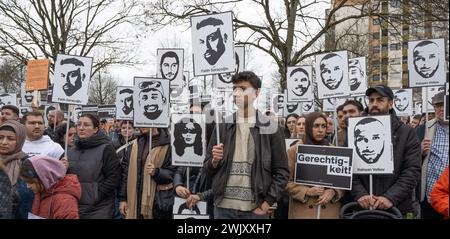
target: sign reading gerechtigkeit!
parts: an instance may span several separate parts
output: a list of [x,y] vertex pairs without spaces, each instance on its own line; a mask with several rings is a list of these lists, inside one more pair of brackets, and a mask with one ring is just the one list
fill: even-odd
[[352,164],[353,150],[349,148],[324,146],[302,145],[298,145],[296,159],[296,165],[294,179],[296,183],[313,186],[320,186],[350,190],[351,190],[352,180]]
[[390,115],[382,115],[380,116],[373,116],[349,118],[348,133],[348,147],[354,149],[354,164],[353,166],[355,174],[392,174],[394,169],[392,150],[391,129],[391,124]]

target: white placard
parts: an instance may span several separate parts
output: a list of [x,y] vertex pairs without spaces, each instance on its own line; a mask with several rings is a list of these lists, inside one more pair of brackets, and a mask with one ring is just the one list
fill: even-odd
[[422,114],[423,112],[422,105],[422,101],[418,101],[414,102],[414,113],[417,114]]
[[207,211],[207,205],[205,201],[200,201],[191,209],[190,210],[187,206],[186,199],[181,198],[179,197],[175,197],[174,199],[173,214],[176,215],[206,215]]
[[391,128],[390,115],[383,115],[381,116],[353,117],[348,119],[349,123],[348,132],[348,147],[354,149],[354,155],[353,174],[392,174],[394,169],[391,136]]
[[349,63],[348,67],[349,71],[349,77],[348,75],[349,80],[350,94],[351,97],[362,96],[364,96],[367,89],[367,84],[366,63],[366,57],[359,57],[357,58],[353,58],[349,59]]
[[446,74],[445,47],[445,40],[443,39],[432,39],[408,42],[408,57],[409,83],[410,87],[440,86],[445,84]]
[[182,80],[182,86],[180,87],[172,87],[172,85],[171,84],[170,97],[170,103],[173,104],[188,104],[189,102],[189,80],[188,82],[189,76],[189,72],[184,70],[184,74]]
[[[291,114],[295,114],[300,115],[303,113],[302,108],[302,103],[304,102],[286,102],[285,107],[283,110],[284,115],[282,116],[286,117]],[[306,101],[305,103],[307,103]]]
[[[443,84],[442,86],[424,87],[422,89],[422,112],[426,113],[426,106],[427,102],[428,104],[427,108],[428,112],[434,112],[434,108],[432,104],[432,98],[437,94],[440,92],[445,90],[445,86]],[[428,91],[427,93],[424,91]],[[428,98],[425,97],[427,96]]]
[[191,26],[192,42],[194,71],[194,76],[213,75],[224,73],[235,72],[234,47],[234,39],[232,19],[232,12],[225,12],[216,14],[196,16],[191,16]]
[[5,105],[12,105],[17,106],[17,97],[15,93],[0,93],[0,108]]
[[170,120],[169,115],[169,96],[170,91],[169,80],[165,79],[159,79],[144,77],[135,77],[134,80],[133,96],[134,108],[134,127],[144,127],[165,128],[169,127]]
[[178,166],[201,167],[203,166],[206,145],[205,132],[205,116],[201,114],[172,114],[171,129],[173,137],[171,137],[172,151],[172,165]]
[[116,119],[121,120],[132,120],[133,118],[133,87],[123,86],[119,86],[117,87],[116,96],[116,100],[115,104],[116,106]]
[[52,102],[82,105],[86,105],[88,102],[88,91],[91,74],[91,71],[93,59],[92,57],[86,57],[58,54],[55,64],[54,85],[52,93]]
[[34,99],[34,92],[32,91],[25,91],[25,82],[24,82],[22,83],[21,84],[21,106],[31,107]]
[[184,67],[184,49],[165,49],[157,49],[157,61],[158,65],[157,72],[157,77],[159,78],[166,79],[170,80],[170,88],[180,87],[184,87],[183,71]]
[[340,51],[338,52],[333,52],[317,55],[316,58],[315,72],[318,89],[318,98],[320,99],[342,97],[349,96],[350,92],[349,82],[348,77],[348,60],[347,51]]
[[19,118],[21,118],[27,113],[32,111],[32,108],[27,106],[20,106],[19,109]]
[[312,66],[294,66],[290,67],[287,67],[287,73],[286,77],[287,81],[287,102],[304,101],[311,101],[314,97],[313,93],[312,80]]
[[411,89],[401,89],[399,90],[395,90],[393,91],[394,95],[394,108],[396,112],[397,116],[409,116],[413,115],[413,90]]
[[303,114],[305,114],[310,113],[315,111],[314,107],[315,103],[314,105],[314,100],[310,100],[312,101],[302,102],[301,101],[302,113]]
[[273,111],[275,115],[279,117],[283,117],[284,116],[285,100],[285,94],[273,94],[272,97],[271,101],[272,113]]
[[[335,108],[334,103],[335,99],[324,99],[323,102],[323,112],[334,112]],[[343,105],[346,101],[348,99],[344,98],[336,98],[336,108],[341,105]]]

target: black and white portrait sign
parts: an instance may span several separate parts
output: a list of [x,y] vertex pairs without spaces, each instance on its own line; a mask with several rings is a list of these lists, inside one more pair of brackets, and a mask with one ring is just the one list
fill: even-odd
[[183,75],[182,82],[182,86],[173,87],[171,84],[170,88],[170,103],[175,104],[173,103],[180,104],[185,104],[189,102],[189,72],[184,70]]
[[202,167],[204,159],[206,143],[205,134],[205,116],[201,114],[172,114],[171,129],[173,137],[171,137],[172,149],[172,165],[179,166]]
[[344,97],[350,95],[350,90],[348,76],[348,60],[347,51],[340,51],[338,52],[334,52],[322,54],[316,56],[316,64],[315,68],[317,85],[318,89],[318,98],[320,99],[340,97]]
[[69,105],[69,110],[70,108],[71,113],[70,117],[72,121],[76,123],[82,114],[83,113],[82,110],[82,106],[76,105]]
[[291,67],[287,67],[287,73],[286,77],[287,81],[287,102],[306,101],[311,101],[314,97],[312,88],[312,66],[293,66]]
[[52,93],[52,102],[72,104],[85,105],[88,103],[88,93],[93,57],[85,57],[68,55],[58,54],[55,64],[54,85]]
[[4,106],[5,105],[12,105],[17,106],[17,98],[16,94],[12,93],[0,93],[0,107]]
[[352,164],[353,150],[349,148],[339,147],[304,145],[298,145],[296,157],[296,164],[294,178],[294,182],[296,183],[313,186],[320,186],[350,190],[351,190],[352,180]]
[[284,113],[285,103],[285,94],[273,94],[272,97],[271,101],[272,111],[275,115],[279,117],[283,117]]
[[394,108],[398,116],[409,116],[413,115],[413,90],[411,89],[402,89],[398,90],[394,90]]
[[21,118],[27,113],[32,111],[32,108],[27,106],[20,106],[19,109],[19,118]]
[[48,125],[48,116],[50,112],[51,111],[59,109],[59,105],[57,104],[47,104],[46,106],[45,104],[44,111],[45,115],[44,116],[45,125],[49,126]]
[[159,79],[143,77],[135,77],[134,80],[133,96],[134,108],[134,127],[144,127],[165,128],[169,127],[170,117],[169,119],[170,99],[169,95],[170,91],[169,80],[165,79]]
[[232,82],[231,84],[232,77],[235,73],[243,71],[245,67],[245,47],[243,46],[236,46],[234,47],[235,53],[234,57],[235,63],[235,71],[233,72],[220,74],[216,75],[213,79],[214,87],[218,89],[222,89],[224,90],[233,88],[232,87]]
[[206,202],[204,201],[199,201],[196,205],[189,209],[185,199],[179,197],[175,197],[174,200],[173,213],[174,217],[176,215],[206,215]]
[[418,87],[433,86],[444,85],[446,77],[445,47],[445,43],[444,39],[430,39],[428,40],[413,41],[408,43],[408,57],[409,83],[410,87]]
[[21,86],[21,106],[32,106],[32,105],[34,98],[34,92],[32,91],[26,91],[25,88],[25,83],[22,83]]
[[302,108],[302,103],[304,102],[286,102],[285,107],[283,110],[283,117],[286,117],[291,114],[295,114],[299,115],[303,113]]
[[214,75],[222,73],[229,73],[235,71],[234,40],[232,18],[232,12],[224,12],[224,13],[196,16],[191,17],[191,27],[194,71],[194,76],[210,75]]
[[114,105],[102,105],[98,106],[98,115],[100,119],[104,119],[109,120],[114,118],[116,114],[116,106]]
[[350,96],[353,97],[360,96],[364,96],[367,89],[366,65],[366,57],[359,57],[357,58],[353,58],[349,59],[348,67],[349,71],[349,76]]
[[157,49],[157,60],[158,66],[157,73],[157,77],[170,80],[170,88],[179,87],[184,87],[183,80],[184,58],[184,49]]
[[424,87],[422,89],[422,110],[425,114],[427,110],[429,112],[434,112],[434,108],[432,104],[432,98],[437,94],[440,92],[445,90],[445,88],[444,83],[442,86]]
[[422,105],[422,101],[415,101],[414,104],[414,114],[422,114],[423,112]]
[[394,169],[393,161],[391,135],[391,124],[389,115],[383,115],[381,116],[374,116],[349,118],[348,137],[348,146],[354,150],[354,174],[392,174]]
[[116,95],[116,100],[115,104],[116,108],[116,119],[121,120],[132,120],[133,118],[133,87],[122,86],[118,86],[117,88]]
[[315,111],[314,105],[314,100],[309,101],[303,102],[300,103],[302,108],[302,114],[305,114],[310,113]]
[[53,90],[53,84],[48,86],[47,95],[47,100],[46,98],[47,103],[52,103],[53,93],[52,94]]
[[[336,98],[332,99],[324,99],[323,102],[323,112],[334,112],[335,108],[336,107],[336,108],[341,105],[345,103],[347,99],[345,98]],[[334,103],[336,99],[336,105]]]
[[286,151],[290,148],[298,143],[299,139],[291,138],[287,139],[285,139]]

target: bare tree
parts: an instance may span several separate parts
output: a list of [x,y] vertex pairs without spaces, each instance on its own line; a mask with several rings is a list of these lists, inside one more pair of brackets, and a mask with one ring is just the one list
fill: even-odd
[[89,88],[89,104],[103,105],[108,104],[114,104],[116,95],[117,83],[109,73],[104,71],[99,71],[97,75],[91,80]]
[[[330,29],[351,19],[357,19],[370,16],[382,16],[378,9],[381,4],[373,4],[371,0],[360,0],[358,6],[354,6],[354,1],[345,0],[335,1],[331,5],[327,2],[320,0],[286,0],[282,1],[256,0],[243,2],[235,0],[225,1],[221,0],[215,1],[211,0],[187,1],[161,0],[147,6],[147,13],[154,28],[161,27],[170,24],[186,23],[190,16],[230,10],[234,10],[234,28],[237,32],[237,43],[251,46],[264,52],[272,58],[276,64],[279,72],[281,89],[286,87],[286,70],[287,66],[295,65],[310,57],[326,51],[316,46]],[[335,18],[335,14],[344,7],[351,8],[353,13],[340,18]],[[258,20],[247,17],[248,11],[252,11],[252,15],[258,14]],[[239,12],[239,7],[246,3],[245,12]],[[325,14],[326,7],[330,7]],[[326,49],[328,51],[333,49]]]
[[0,91],[7,93],[19,92],[20,88],[21,79],[19,79],[20,65],[20,63],[16,60],[12,58],[8,57],[0,61]]
[[6,54],[26,64],[27,59],[42,57],[51,59],[51,68],[52,70],[58,53],[86,56],[94,56],[94,62],[92,75],[111,64],[133,64],[133,55],[124,47],[132,41],[132,36],[123,29],[129,26],[139,15],[140,9],[136,4],[137,0],[71,0],[49,1],[31,0],[27,1],[13,0],[1,0],[0,5],[0,54]]

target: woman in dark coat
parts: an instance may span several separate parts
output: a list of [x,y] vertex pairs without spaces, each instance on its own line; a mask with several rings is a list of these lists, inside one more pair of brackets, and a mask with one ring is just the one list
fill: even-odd
[[121,177],[121,170],[119,160],[114,149],[106,135],[99,129],[99,120],[97,116],[90,114],[82,114],[76,125],[77,129],[77,134],[74,141],[75,147],[68,149],[68,156],[69,165],[67,174],[76,174],[81,184],[82,191],[81,198],[79,202],[80,219],[112,219],[114,215],[115,205],[115,191],[120,183]]

